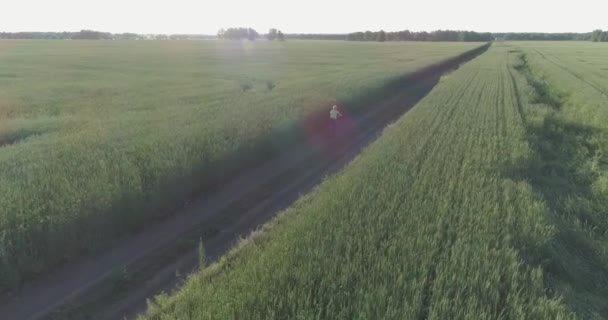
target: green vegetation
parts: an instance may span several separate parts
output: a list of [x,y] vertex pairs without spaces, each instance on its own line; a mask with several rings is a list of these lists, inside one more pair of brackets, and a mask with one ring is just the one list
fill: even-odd
[[252,42],[36,41],[0,41],[0,190],[0,288],[16,286],[25,278],[43,272],[80,254],[108,246],[120,235],[139,228],[148,221],[181,204],[190,195],[235,169],[297,140],[301,119],[337,101],[354,114],[383,94],[383,89],[410,72],[457,55],[480,45],[459,43],[399,43],[383,44],[332,42]]
[[523,45],[521,56],[525,63],[520,66],[537,93],[526,119],[530,144],[536,153],[520,170],[549,208],[556,230],[556,236],[548,248],[550,255],[545,256],[543,261],[553,289],[560,292],[568,303],[583,319],[608,318],[608,193],[608,44],[580,43],[543,44],[529,43]]
[[372,31],[348,33],[345,37],[345,39],[351,41],[377,41],[381,42],[388,41],[444,41],[485,42],[492,41],[495,37],[490,33],[481,33],[469,31],[440,30],[429,32],[424,31],[420,32],[415,32],[407,30],[394,32],[386,32],[382,30],[377,32],[370,32]]
[[510,32],[508,33],[493,33],[493,35],[496,39],[500,39],[510,41],[585,41],[591,39],[591,33],[539,33],[529,32],[517,33]]
[[597,29],[592,32],[591,39],[594,42],[608,42],[608,31],[602,31],[601,29]]
[[599,47],[593,44],[522,43],[497,46],[441,80],[437,87],[342,172],[331,178],[217,262],[191,277],[185,287],[171,297],[161,296],[140,319],[572,319],[607,319],[608,243],[606,212],[608,205],[608,116],[607,75],[597,70],[608,67],[608,46]]

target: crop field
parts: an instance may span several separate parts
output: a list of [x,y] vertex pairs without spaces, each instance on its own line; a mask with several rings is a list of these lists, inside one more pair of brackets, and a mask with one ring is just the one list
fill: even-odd
[[523,43],[520,55],[524,62],[520,68],[538,94],[534,101],[543,105],[531,108],[526,117],[529,142],[536,154],[520,169],[548,207],[557,230],[555,238],[547,248],[553,258],[544,260],[554,290],[561,292],[566,300],[583,319],[608,318],[608,128],[608,46],[604,44],[582,43]]
[[160,295],[140,319],[578,319],[608,319],[608,159],[608,72],[608,45],[588,43],[527,43],[496,44],[487,52],[448,75],[420,103],[390,127],[348,167],[325,182],[217,262],[192,275],[182,289],[172,296]]
[[256,42],[188,41],[175,42],[133,41],[0,41],[0,290],[17,287],[23,280],[73,259],[78,255],[110,246],[118,236],[132,231],[184,202],[189,195],[204,186],[209,176],[230,166],[222,161],[230,156],[239,163],[262,141],[270,140],[276,149],[297,139],[297,128],[305,117],[336,102],[349,112],[356,113],[379,95],[385,87],[408,73],[458,55],[481,45],[473,43],[390,43],[382,44],[321,41]]

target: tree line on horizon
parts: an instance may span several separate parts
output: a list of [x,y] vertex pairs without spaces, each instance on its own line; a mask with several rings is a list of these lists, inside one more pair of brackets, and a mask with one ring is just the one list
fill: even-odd
[[496,39],[511,41],[587,41],[591,39],[591,33],[493,33]]
[[388,41],[454,41],[477,42],[483,42],[492,41],[494,38],[491,33],[481,33],[470,31],[438,30],[431,32],[421,31],[423,32],[414,32],[407,30],[392,32],[386,32],[383,30],[376,32],[369,31],[361,32],[348,33],[345,40],[354,41],[377,41],[381,42]]
[[[82,30],[77,32],[12,32],[14,33],[6,32],[0,32],[0,39],[46,39],[69,40],[80,40],[84,39],[91,40],[111,40],[116,36],[107,32],[102,32],[90,30]],[[134,34],[128,34],[132,35],[139,36]]]
[[[255,29],[249,28],[240,27],[236,28],[221,29],[218,31],[217,36],[219,39],[232,40],[248,40],[252,41],[255,40],[261,36]],[[281,41],[285,41],[285,35],[279,30],[275,28],[271,28],[264,36],[267,40],[272,41],[276,40]]]
[[90,30],[82,30],[77,32],[0,32],[0,39],[28,39],[51,40],[204,40],[216,38],[214,35],[194,34],[173,34],[169,35],[165,34],[147,34],[125,33],[117,33],[113,34],[108,32],[102,32]]
[[193,34],[151,34],[119,33],[115,34],[91,30],[83,30],[76,32],[0,32],[0,39],[45,39],[68,40],[201,40],[214,39],[237,40],[255,40],[263,36],[269,40],[276,40],[283,41],[287,39],[302,40],[337,40],[360,41],[450,41],[475,41],[484,42],[496,40],[517,41],[581,41],[608,42],[608,32],[598,29],[588,33],[484,33],[469,31],[440,30],[429,32],[414,32],[407,30],[392,32],[386,32],[382,30],[375,32],[369,31],[344,34],[284,34],[280,30],[273,28],[265,35],[259,34],[254,28],[234,28],[222,29],[215,35]]

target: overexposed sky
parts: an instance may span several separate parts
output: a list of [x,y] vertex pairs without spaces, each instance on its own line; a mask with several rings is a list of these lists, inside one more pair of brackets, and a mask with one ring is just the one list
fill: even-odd
[[365,1],[351,0],[301,0],[297,1],[281,0],[173,0],[169,1],[139,0],[0,0],[0,31],[77,31],[81,29],[90,29],[118,33],[124,32],[147,33],[179,33],[214,34],[223,27],[251,26],[259,32],[265,32],[271,27],[276,27],[286,33],[343,33],[370,30],[394,31],[407,29],[417,31],[443,29],[452,29],[497,32],[503,31],[524,32],[588,32],[598,28],[608,30],[608,0],[578,0],[574,1],[554,0],[372,0]]

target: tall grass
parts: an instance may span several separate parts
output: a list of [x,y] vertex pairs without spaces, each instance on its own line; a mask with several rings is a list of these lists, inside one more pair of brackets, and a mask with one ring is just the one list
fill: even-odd
[[550,216],[556,227],[556,240],[551,243],[539,262],[547,271],[551,289],[563,295],[568,305],[584,319],[608,319],[608,219],[608,148],[608,73],[599,71],[608,68],[608,45],[600,45],[553,43],[520,44],[521,72],[533,89],[527,110],[526,119],[528,141],[534,152],[534,156],[519,168],[519,174],[528,181],[550,209]]
[[[539,154],[539,144],[550,143],[548,136],[535,137],[534,124],[548,123],[543,132],[551,128],[550,109],[539,100],[542,95],[531,81],[544,82],[533,74],[526,74],[520,50],[510,46],[497,46],[443,79],[433,91],[393,126],[386,129],[383,136],[342,172],[328,180],[216,263],[192,276],[184,287],[173,296],[159,296],[140,319],[546,319],[603,318],[601,288],[588,294],[589,301],[578,301],[578,307],[556,283],[579,286],[572,273],[553,269],[555,260],[565,264],[573,251],[563,250],[566,245],[576,249],[578,244],[562,234],[564,220],[557,220],[552,198],[544,193],[551,185],[538,184],[549,173],[526,170],[531,165],[545,167],[563,159],[550,159]],[[583,258],[569,267],[576,269],[579,262],[590,268],[593,264]],[[576,204],[565,211],[586,208]],[[600,281],[607,273],[599,273]]]
[[267,141],[274,151],[297,139],[297,124],[308,115],[335,102],[354,112],[363,108],[384,87],[405,74],[472,49],[481,44],[373,44],[361,43],[297,41],[283,43],[206,41],[198,42],[1,41],[0,46],[0,267],[0,288],[16,287],[23,280],[82,254],[110,246],[118,236],[142,227],[147,222],[168,212],[211,181],[211,174],[238,168],[250,157],[268,152],[257,148],[261,141]]

